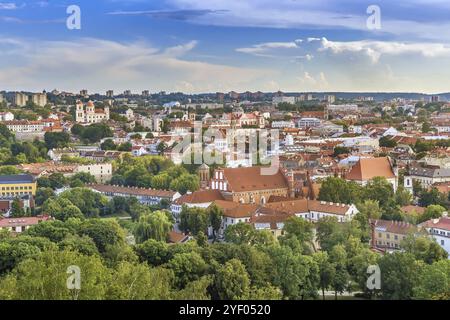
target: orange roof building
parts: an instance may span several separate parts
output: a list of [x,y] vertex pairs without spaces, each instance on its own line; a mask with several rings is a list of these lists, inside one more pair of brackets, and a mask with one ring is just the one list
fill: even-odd
[[398,189],[397,188],[397,177],[395,171],[389,158],[387,157],[382,157],[378,158],[361,158],[349,171],[346,176],[346,180],[353,181],[358,183],[362,185],[366,185],[368,181],[376,177],[383,177],[387,179],[393,186],[394,190]]

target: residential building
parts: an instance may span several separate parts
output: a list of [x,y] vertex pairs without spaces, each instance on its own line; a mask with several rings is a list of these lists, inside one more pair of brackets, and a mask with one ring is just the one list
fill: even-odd
[[201,208],[205,209],[209,207],[214,201],[220,200],[224,200],[223,196],[220,191],[214,190],[200,190],[195,192],[186,194],[176,199],[171,205],[171,211],[174,217],[178,219],[184,205],[189,208]]
[[242,204],[230,201],[220,200],[215,200],[212,205],[215,205],[223,211],[223,216],[222,229],[225,230],[228,226],[233,225],[240,223],[250,223],[251,218],[255,213],[259,207],[259,205],[253,204]]
[[383,177],[392,184],[394,191],[397,190],[398,182],[398,178],[395,170],[389,158],[387,157],[382,157],[378,158],[360,158],[358,162],[353,166],[345,177],[349,181],[353,181],[363,186],[364,186],[372,179],[376,177]]
[[274,128],[295,128],[295,123],[292,121],[274,121],[271,123],[271,127]]
[[28,195],[23,195],[18,197],[14,197],[12,196],[6,197],[0,196],[0,216],[3,214],[7,214],[4,216],[8,216],[12,207],[13,202],[17,199],[19,200],[19,204],[21,208],[27,211],[34,207],[34,198],[30,195],[26,194]]
[[181,196],[177,191],[164,190],[141,188],[99,184],[95,184],[89,185],[87,187],[108,197],[108,198],[119,197],[135,197],[141,203],[147,205],[158,205],[164,200],[170,203],[177,199]]
[[47,95],[44,91],[44,93],[35,93],[31,95],[31,100],[34,104],[38,106],[43,107],[47,105]]
[[429,166],[425,165],[423,166],[413,165],[409,167],[408,174],[404,178],[404,187],[413,194],[413,188],[414,182],[418,182],[424,188],[429,188],[433,185],[437,183],[450,182],[450,168],[442,168],[435,166]]
[[85,165],[77,164],[70,164],[56,163],[52,161],[47,162],[27,164],[22,164],[18,166],[21,169],[37,178],[44,176],[50,175],[54,173],[60,173],[67,177],[70,177],[76,174],[81,172],[90,174],[95,178],[97,182],[104,183],[110,180],[112,176],[112,167],[111,163],[94,163]]
[[24,93],[20,92],[16,92],[13,99],[13,104],[18,107],[22,107],[26,106],[26,105],[28,101],[28,95]]
[[5,197],[13,197],[25,195],[30,195],[35,196],[36,192],[36,186],[37,188],[36,182],[32,176],[28,174],[21,174],[17,175],[0,175],[0,196]]
[[391,251],[401,249],[401,241],[405,239],[409,234],[413,234],[417,233],[417,228],[415,225],[402,221],[375,220],[375,219],[370,221],[371,226],[372,230],[371,235],[371,246],[374,248],[378,248],[387,250]]
[[51,219],[49,216],[38,216],[34,217],[11,218],[0,218],[0,229],[6,230],[10,231],[14,233],[21,233],[28,229],[28,228],[41,222],[44,221]]
[[332,104],[328,104],[327,106],[327,110],[330,112],[357,112],[358,110],[358,105],[354,104],[342,104],[338,105]]
[[14,119],[14,114],[10,112],[0,112],[0,122],[9,121],[15,120]]
[[436,219],[429,220],[421,224],[420,226],[426,229],[429,234],[450,256],[450,218],[446,216]]
[[317,127],[321,125],[321,120],[316,118],[301,118],[297,123],[298,127],[301,128],[305,129],[306,128],[312,128]]
[[272,100],[272,104],[277,105],[280,103],[287,103],[294,104],[296,103],[296,99],[295,97],[279,96],[274,96]]

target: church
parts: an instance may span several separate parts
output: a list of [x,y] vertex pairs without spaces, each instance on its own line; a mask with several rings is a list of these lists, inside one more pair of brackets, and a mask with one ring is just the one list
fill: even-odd
[[95,123],[99,123],[105,121],[109,121],[110,117],[109,107],[104,107],[104,109],[97,109],[92,101],[88,102],[85,108],[82,102],[79,99],[76,104],[76,119],[75,119],[77,123],[89,123],[87,124]]

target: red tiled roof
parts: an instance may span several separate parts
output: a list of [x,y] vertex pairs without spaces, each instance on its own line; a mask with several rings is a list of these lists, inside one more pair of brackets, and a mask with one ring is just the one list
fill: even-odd
[[392,169],[389,159],[386,157],[382,157],[380,158],[362,158],[353,166],[348,174],[347,173],[346,179],[351,180],[364,181],[369,180],[376,177],[395,178],[395,175]]
[[435,228],[450,231],[450,218],[448,217],[442,217],[438,219],[432,219],[425,222],[420,225],[426,228]]
[[261,175],[261,167],[256,166],[254,167],[230,168],[223,169],[224,174],[224,178],[227,180],[229,188],[234,192],[253,191],[259,190],[276,189],[288,188],[287,182],[283,174],[279,171],[274,175]]
[[196,191],[190,194],[186,194],[176,200],[175,203],[181,205],[187,203],[193,204],[194,203],[207,203],[212,202],[216,200],[225,200],[220,191],[218,190],[203,190],[199,191]]
[[28,226],[37,224],[42,221],[46,221],[50,219],[50,217],[48,216],[35,216],[37,217],[32,217],[12,218],[6,218],[0,219],[0,228],[12,227],[23,226]]

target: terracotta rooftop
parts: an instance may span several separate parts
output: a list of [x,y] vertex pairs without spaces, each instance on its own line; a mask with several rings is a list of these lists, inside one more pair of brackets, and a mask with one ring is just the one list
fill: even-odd
[[174,231],[170,231],[168,235],[169,237],[169,239],[168,239],[170,243],[181,243],[186,242],[189,238],[189,236],[185,235],[185,234]]
[[445,230],[450,231],[450,218],[448,217],[442,217],[438,219],[432,219],[425,222],[420,225],[424,227],[427,228],[433,228]]
[[399,221],[377,220],[373,220],[371,221],[375,223],[375,231],[379,231],[405,235],[412,232],[417,230],[416,226],[412,224],[403,221]]
[[261,175],[261,167],[256,166],[254,167],[230,168],[223,169],[224,174],[224,178],[227,180],[229,188],[234,192],[251,191],[271,189],[276,189],[289,188],[286,180],[282,173],[279,171],[274,175]]
[[196,191],[190,194],[186,194],[176,200],[175,203],[181,205],[187,203],[205,203],[212,202],[216,200],[225,200],[220,191],[218,190],[199,190],[201,191]]
[[223,210],[224,216],[234,218],[242,218],[251,217],[259,207],[258,205],[252,204],[242,204],[230,201],[218,200],[217,200],[213,202],[215,205]]
[[23,226],[28,226],[37,224],[42,221],[46,221],[50,219],[50,217],[48,216],[35,216],[37,217],[32,217],[12,218],[6,218],[0,219],[0,228],[12,227]]
[[345,215],[351,207],[345,204],[327,202],[321,201],[302,199],[298,199],[296,200],[284,201],[280,202],[266,203],[265,207],[273,210],[279,212],[289,213],[293,214],[298,213],[306,213],[310,211],[322,212],[331,213],[337,215]]
[[386,157],[382,157],[380,158],[362,158],[353,166],[349,172],[346,177],[349,180],[365,181],[376,177],[395,178],[395,175],[392,169],[389,159]]

